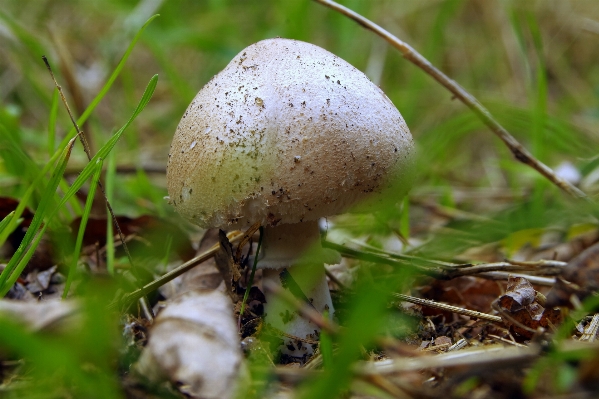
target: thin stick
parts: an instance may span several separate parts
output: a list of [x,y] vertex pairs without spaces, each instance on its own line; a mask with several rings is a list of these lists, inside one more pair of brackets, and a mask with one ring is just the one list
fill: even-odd
[[511,345],[523,348],[526,348],[526,345],[523,345],[514,341],[509,340],[500,336],[492,334],[488,334],[488,337],[492,338]]
[[502,126],[494,119],[490,113],[476,98],[434,66],[424,57],[406,43],[402,41],[381,27],[359,14],[331,0],[314,0],[332,9],[355,21],[363,27],[370,30],[384,39],[391,45],[401,52],[404,57],[430,75],[473,111],[491,131],[499,137],[510,150],[517,160],[533,168],[562,190],[574,197],[588,199],[585,193],[568,182],[556,176],[550,168],[538,160],[524,147]]
[[553,287],[555,283],[556,279],[552,277],[544,277],[532,275],[525,274],[504,272],[498,271],[491,272],[478,273],[476,277],[480,277],[491,280],[508,280],[509,276],[518,277],[522,277],[527,279],[530,283],[542,286]]
[[455,313],[472,317],[497,323],[502,323],[503,321],[501,317],[480,312],[472,310],[462,308],[455,306],[415,297],[402,294],[393,294],[393,296],[403,301],[421,305],[442,310],[449,311]]
[[[86,138],[75,120],[61,87],[58,83],[46,56],[44,54],[42,58],[52,78],[64,104],[72,123],[76,130],[78,136],[89,161],[91,161],[92,157]],[[121,230],[111,205],[107,197],[105,190],[100,180],[98,180],[98,185],[104,197],[107,208],[108,209],[121,241],[134,275],[136,271],[132,257],[129,251],[123,234]],[[139,300],[142,301],[141,306],[145,314],[149,320],[153,319],[152,311],[146,298],[143,297]],[[137,280],[139,278],[135,276]]]

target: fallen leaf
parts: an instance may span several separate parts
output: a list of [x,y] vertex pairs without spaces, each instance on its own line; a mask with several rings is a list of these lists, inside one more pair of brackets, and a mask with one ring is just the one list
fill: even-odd
[[499,305],[504,309],[510,312],[515,312],[523,308],[528,305],[531,305],[535,300],[536,294],[534,289],[527,279],[520,277],[510,277],[508,281],[507,290],[505,294],[499,298]]
[[510,276],[506,293],[498,298],[499,307],[503,310],[502,316],[506,324],[510,326],[511,331],[520,336],[528,339],[532,338],[539,327],[548,328],[561,322],[561,313],[559,309],[549,308],[544,308],[537,300],[537,293],[528,280],[522,277],[514,277]]

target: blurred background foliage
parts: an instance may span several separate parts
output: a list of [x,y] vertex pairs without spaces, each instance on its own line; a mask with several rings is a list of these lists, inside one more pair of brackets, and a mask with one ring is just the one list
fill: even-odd
[[[278,36],[312,42],[347,60],[380,86],[403,114],[419,148],[418,177],[410,196],[410,225],[396,208],[386,218],[363,216],[338,222],[356,236],[368,230],[383,236],[397,230],[421,239],[413,251],[432,258],[452,258],[480,244],[502,242],[509,255],[524,242],[534,242],[545,229],[558,229],[566,240],[578,225],[597,226],[598,207],[571,200],[528,167],[518,163],[500,141],[458,100],[380,39],[353,22],[309,0],[137,0],[89,0],[76,2],[55,0],[0,0],[0,195],[20,199],[72,126],[60,103],[55,122],[51,116],[55,89],[40,56],[47,55],[76,115],[80,115],[107,80],[140,27],[155,13],[161,15],[146,28],[120,75],[83,128],[91,138],[92,152],[98,150],[129,117],[153,74],[161,76],[152,100],[115,147],[116,174],[113,207],[116,213],[133,217],[145,215],[176,217],[163,199],[166,194],[164,174],[170,141],[182,114],[198,90],[243,48],[259,40]],[[340,2],[372,20],[412,46],[481,101],[509,131],[547,165],[570,171],[571,178],[592,197],[599,193],[599,4],[594,0],[561,1],[433,0],[349,0]],[[432,230],[426,207],[433,204],[437,210],[462,212],[439,230]],[[74,177],[88,161],[78,143],[66,171]],[[58,216],[66,227],[81,211],[73,207]],[[28,205],[35,210],[41,194],[36,193]]]

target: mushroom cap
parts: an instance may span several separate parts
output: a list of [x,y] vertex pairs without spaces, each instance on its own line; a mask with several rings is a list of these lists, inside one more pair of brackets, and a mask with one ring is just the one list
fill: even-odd
[[374,209],[386,201],[394,204],[403,196],[411,184],[411,173],[414,150],[411,134],[399,112],[385,94],[362,73],[344,60],[317,46],[299,41],[277,38],[260,41],[244,49],[218,74],[200,90],[181,119],[171,145],[167,170],[167,182],[170,202],[180,214],[202,227],[241,228],[259,221],[263,226],[308,221],[345,212],[352,208],[363,212]]

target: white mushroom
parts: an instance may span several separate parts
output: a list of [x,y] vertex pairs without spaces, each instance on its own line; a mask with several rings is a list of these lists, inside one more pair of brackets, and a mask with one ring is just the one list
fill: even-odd
[[[264,257],[258,264],[265,278],[280,282],[279,274],[285,267],[318,311],[333,311],[319,248],[318,218],[354,210],[364,211],[397,202],[409,187],[414,149],[410,133],[401,115],[386,95],[361,72],[340,58],[317,46],[299,41],[277,38],[255,43],[242,51],[196,95],[181,120],[171,146],[167,174],[170,202],[179,213],[201,226],[227,229],[248,227],[258,221],[265,227]],[[304,338],[318,335],[318,328],[291,312],[289,321],[277,303],[267,298],[266,321],[289,334]],[[290,351],[296,357],[312,351],[310,347]],[[314,247],[309,258],[302,258],[309,247]]]

